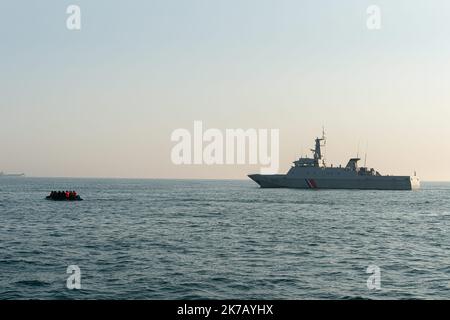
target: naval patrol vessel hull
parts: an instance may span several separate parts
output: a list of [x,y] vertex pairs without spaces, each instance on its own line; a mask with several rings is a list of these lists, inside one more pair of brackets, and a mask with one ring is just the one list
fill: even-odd
[[325,145],[325,135],[324,132],[322,138],[315,138],[315,149],[311,149],[314,158],[302,157],[298,159],[286,174],[275,174],[271,175],[261,174],[252,174],[247,176],[263,188],[288,188],[311,189],[350,189],[385,190],[410,190],[420,188],[420,181],[418,177],[414,176],[404,176],[382,175],[377,171],[372,168],[358,166],[359,157],[351,158],[345,167],[339,166],[340,167],[327,166],[321,152],[321,147]]
[[337,179],[329,178],[314,178],[310,177],[301,178],[289,177],[285,174],[271,175],[252,174],[248,176],[263,188],[286,188],[309,189],[355,189],[378,190],[410,190],[420,188],[420,182],[417,177],[403,176],[391,176],[369,177],[341,178]]

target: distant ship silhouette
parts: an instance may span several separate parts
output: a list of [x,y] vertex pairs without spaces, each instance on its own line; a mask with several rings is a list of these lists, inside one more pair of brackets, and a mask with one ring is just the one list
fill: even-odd
[[2,170],[0,173],[0,177],[21,177],[25,175],[24,173],[14,174],[5,174]]

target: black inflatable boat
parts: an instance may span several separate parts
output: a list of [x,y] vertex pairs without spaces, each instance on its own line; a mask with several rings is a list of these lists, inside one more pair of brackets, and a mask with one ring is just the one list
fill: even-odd
[[71,198],[62,198],[47,196],[46,198],[47,200],[58,201],[81,201],[83,200],[78,194],[78,196]]
[[58,201],[82,201],[83,199],[74,191],[52,191],[46,198],[47,200]]

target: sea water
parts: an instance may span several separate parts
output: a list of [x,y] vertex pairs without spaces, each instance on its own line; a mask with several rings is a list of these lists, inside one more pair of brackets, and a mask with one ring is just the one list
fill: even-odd
[[[0,183],[0,299],[360,299],[425,299],[450,298],[450,183],[424,183],[419,191],[316,190],[260,189],[253,181],[184,180],[60,179],[2,177]],[[75,190],[86,200],[79,202],[55,202],[44,199],[51,190]],[[79,269],[80,289],[69,289],[67,267],[76,265]],[[374,276],[379,276],[379,286],[369,286]],[[370,273],[376,268],[378,274]]]

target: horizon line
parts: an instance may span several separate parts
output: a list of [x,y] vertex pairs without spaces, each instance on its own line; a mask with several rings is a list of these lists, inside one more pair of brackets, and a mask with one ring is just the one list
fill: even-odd
[[[251,181],[247,177],[243,178],[170,178],[158,177],[160,178],[154,177],[105,177],[79,176],[73,177],[75,176],[29,176],[25,175],[20,177],[4,177],[2,178],[18,179],[35,178],[40,179],[38,178],[55,179],[93,179],[126,180],[187,180],[185,181],[192,180],[203,181],[207,180],[212,181]],[[429,182],[446,183],[450,183],[450,180],[420,180],[425,183]]]

